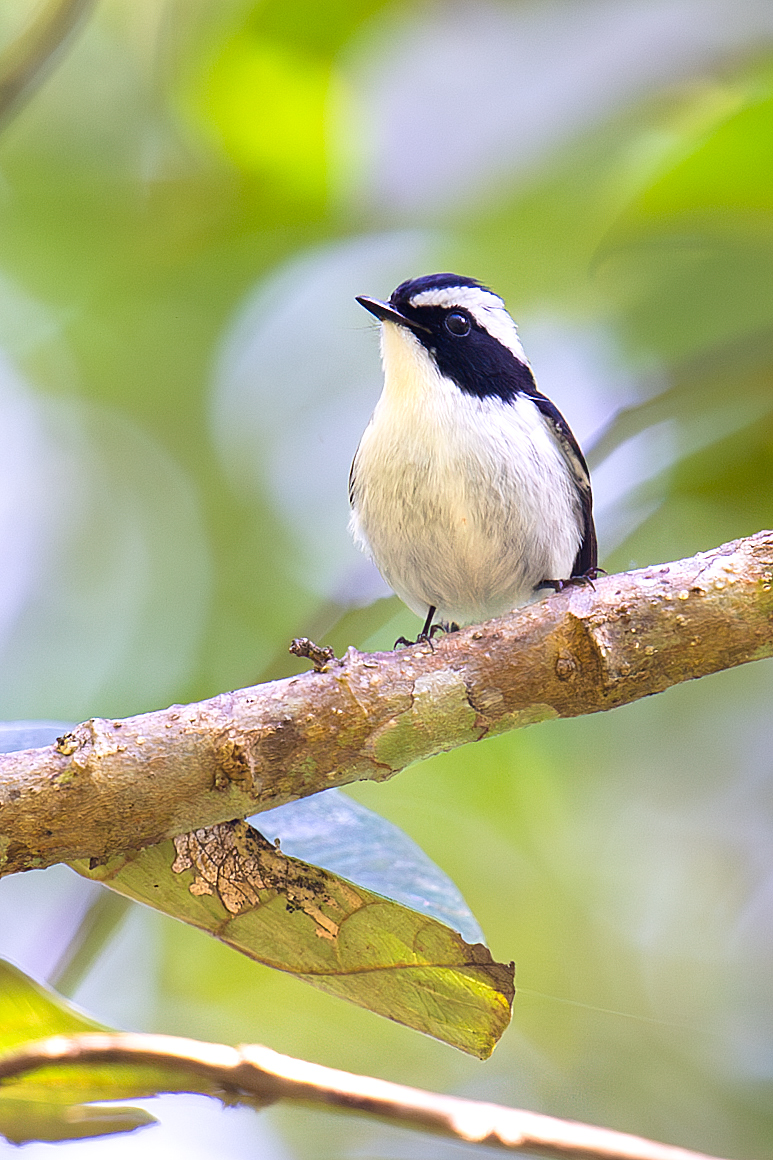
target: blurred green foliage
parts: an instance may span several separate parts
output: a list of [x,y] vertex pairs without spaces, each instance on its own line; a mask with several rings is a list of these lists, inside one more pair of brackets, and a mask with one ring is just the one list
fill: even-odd
[[[152,1094],[167,1081],[173,1090],[185,1090],[185,1077],[153,1068],[99,1067],[40,1069],[15,1081],[4,1083],[0,1095],[0,1132],[16,1144],[35,1139],[57,1140],[131,1130],[154,1120],[138,1108],[105,1109],[82,1106],[98,1099],[123,1099]],[[0,1051],[10,1053],[30,1041],[55,1035],[110,1030],[93,1020],[86,1018],[51,992],[37,985],[9,964],[0,959]]]
[[[0,654],[9,685],[2,716],[75,718],[132,713],[294,671],[285,651],[290,636],[320,633],[337,646],[385,647],[415,622],[393,599],[363,610],[344,583],[321,583],[303,509],[327,479],[343,501],[329,528],[344,526],[345,496],[351,398],[329,384],[360,379],[364,419],[379,393],[377,346],[354,308],[322,356],[307,336],[335,299],[389,292],[397,278],[419,274],[416,235],[436,266],[475,275],[507,297],[542,385],[577,428],[593,462],[605,567],[616,569],[679,557],[773,524],[773,26],[765,5],[729,3],[609,3],[460,5],[249,0],[105,0],[0,142],[0,346],[17,376],[13,390],[3,377],[0,492],[17,497],[1,508]],[[260,968],[189,928],[143,913],[133,919],[131,953],[144,955],[142,970],[121,967],[130,950],[121,942],[77,992],[100,1015],[109,989],[136,1003],[135,1025],[210,1039],[257,1040],[334,1065],[590,1120],[739,1158],[770,1150],[773,1031],[768,975],[773,915],[768,662],[596,718],[548,724],[435,759],[387,784],[354,787],[357,798],[402,825],[462,887],[498,959],[516,957],[521,988],[511,1028],[485,1069],[407,1031]],[[271,1112],[295,1155],[445,1156],[441,1149],[371,1126]],[[272,413],[267,439],[223,391],[223,350],[235,350],[247,384],[261,376],[236,325],[255,291],[269,287],[261,349],[277,355],[252,414]],[[255,438],[255,478],[239,475],[224,430]],[[33,9],[17,0],[0,14],[0,33],[9,42]],[[309,410],[317,370],[331,398],[328,427]],[[386,236],[407,266],[396,278],[376,250]],[[280,376],[281,366],[305,365],[302,400]],[[302,298],[312,265],[330,290]],[[283,322],[280,309],[297,284],[301,306]],[[583,376],[551,366],[560,346]],[[511,52],[512,66],[497,74],[496,45]],[[345,362],[363,339],[361,371]],[[358,279],[329,272],[348,261]]]

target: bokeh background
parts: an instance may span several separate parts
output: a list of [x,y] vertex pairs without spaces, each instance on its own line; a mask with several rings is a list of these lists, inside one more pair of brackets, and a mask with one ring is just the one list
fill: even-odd
[[[566,414],[592,463],[602,561],[610,571],[681,557],[773,524],[773,7],[768,0],[437,0],[102,0],[85,17],[41,87],[6,118],[0,137],[0,719],[123,716],[297,671],[285,650],[292,635],[373,650],[418,627],[347,539],[347,467],[380,388],[377,333],[352,296],[385,296],[404,278],[446,268],[478,277],[506,297],[542,388]],[[382,785],[362,784],[347,792],[405,829],[460,886],[498,958],[517,960],[519,988],[511,1029],[485,1065],[254,964],[194,931],[136,906],[71,992],[97,1016],[123,1026],[225,1041],[256,1041],[336,1067],[599,1123],[743,1160],[768,1156],[773,1138],[773,796],[771,792],[773,668],[768,660],[599,717],[549,723],[433,759]],[[266,1157],[270,1160],[452,1160],[466,1149],[361,1120],[287,1108],[253,1115],[178,1096],[149,1103],[165,1124],[119,1140],[57,1146],[56,1156]],[[93,895],[61,866],[0,883],[0,951],[42,980],[51,976]],[[0,47],[7,52],[41,8],[26,0],[0,5]],[[38,1159],[55,1146],[32,1144],[19,1154]]]

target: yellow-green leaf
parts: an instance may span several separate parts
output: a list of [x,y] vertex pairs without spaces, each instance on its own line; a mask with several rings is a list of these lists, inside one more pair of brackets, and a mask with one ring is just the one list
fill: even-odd
[[287,856],[241,819],[198,831],[91,870],[85,862],[74,865],[80,874],[103,881],[117,891],[200,928],[252,958],[297,977],[317,987],[482,1058],[488,1057],[508,1024],[514,992],[512,966],[494,962],[486,946],[466,943],[459,934],[438,922],[317,867]]
[[[155,1118],[141,1109],[129,1107],[109,1108],[83,1106],[89,1102],[138,1098],[164,1092],[190,1090],[191,1076],[171,1069],[106,1064],[89,1066],[59,1066],[41,1069],[0,1084],[0,1134],[15,1143],[37,1140],[53,1141],[129,1131],[154,1122]],[[54,992],[38,984],[7,962],[0,960],[0,1054],[9,1053],[29,1042],[59,1034],[112,1030],[83,1014]],[[196,1090],[201,1090],[201,1079],[196,1078]]]

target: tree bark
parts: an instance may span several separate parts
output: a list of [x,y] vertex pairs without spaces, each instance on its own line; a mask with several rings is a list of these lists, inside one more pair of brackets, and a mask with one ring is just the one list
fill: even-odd
[[120,851],[137,849],[192,830],[270,808],[326,788],[364,779],[381,780],[432,754],[539,721],[608,710],[697,677],[773,655],[773,532],[766,531],[684,560],[615,575],[565,590],[502,618],[393,653],[363,654],[351,648],[342,660],[318,658],[321,670],[122,720],[95,719],[77,727],[50,747],[0,756],[0,875],[83,857],[101,861]]

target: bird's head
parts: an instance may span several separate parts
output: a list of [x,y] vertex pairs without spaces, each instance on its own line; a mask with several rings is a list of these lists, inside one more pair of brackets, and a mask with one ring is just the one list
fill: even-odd
[[500,297],[474,279],[442,272],[403,282],[393,293],[387,303],[361,295],[357,301],[384,324],[382,348],[387,377],[394,364],[401,364],[401,378],[410,377],[410,366],[415,365],[415,373],[423,376],[434,371],[453,383],[462,393],[482,398],[494,396],[509,402],[521,393],[533,394],[535,383],[514,323]]

